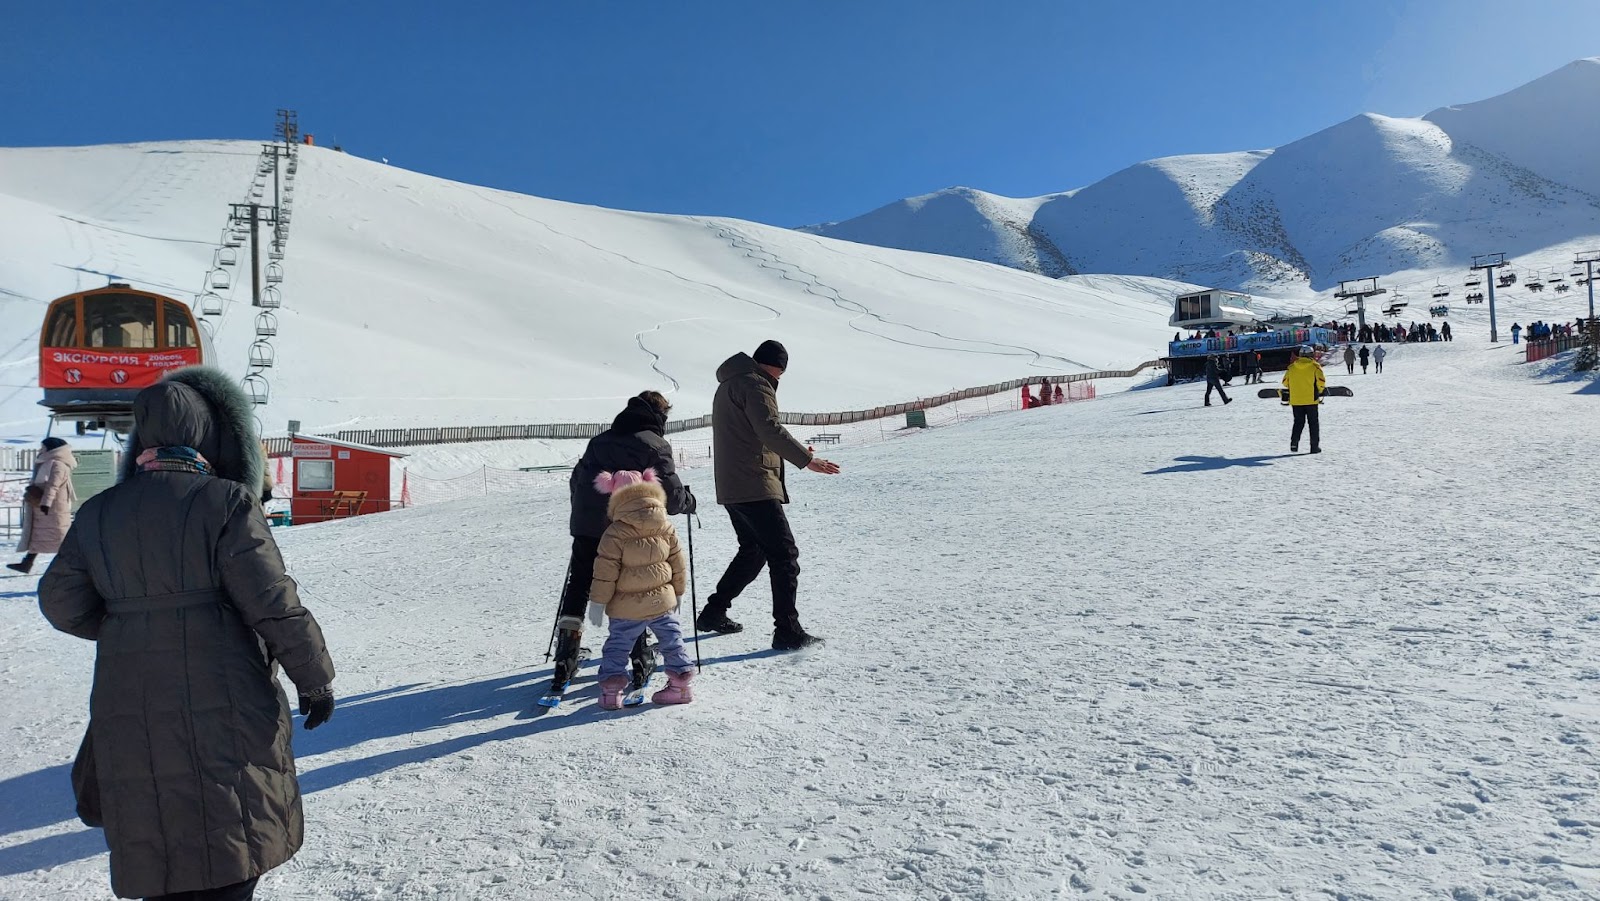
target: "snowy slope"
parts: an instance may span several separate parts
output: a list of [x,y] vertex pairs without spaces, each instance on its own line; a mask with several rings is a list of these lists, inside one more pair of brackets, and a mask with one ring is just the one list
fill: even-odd
[[[803,558],[801,611],[830,645],[806,656],[766,653],[766,588],[758,584],[733,609],[749,630],[703,641],[706,669],[691,707],[600,714],[592,681],[581,682],[574,710],[530,717],[566,548],[564,486],[281,532],[286,557],[323,625],[340,670],[341,707],[327,728],[297,735],[309,827],[304,852],[262,884],[271,899],[969,898],[974,899],[1588,899],[1600,897],[1600,773],[1593,756],[1600,719],[1600,583],[1585,565],[1600,549],[1586,522],[1600,499],[1594,480],[1575,477],[1600,435],[1595,384],[1550,367],[1516,367],[1510,349],[1460,343],[1395,348],[1383,376],[1332,376],[1357,392],[1324,405],[1324,455],[1285,457],[1289,415],[1272,400],[1202,408],[1198,386],[1128,392],[1083,404],[1002,415],[875,446],[841,450],[841,476],[796,475],[791,513]],[[9,724],[0,742],[0,898],[107,898],[103,844],[73,820],[66,769],[83,726],[92,647],[46,628],[33,605],[34,578],[0,578],[0,673]],[[701,603],[734,548],[726,517],[709,510],[694,531]]]
[[[965,188],[946,190],[937,209],[902,202],[854,219],[811,228],[813,232],[859,242],[970,256],[1047,274],[1105,272],[1167,277],[1217,286],[1289,294],[1336,285],[1339,279],[1421,270],[1438,272],[1467,264],[1473,254],[1498,251],[1523,256],[1569,242],[1594,244],[1600,231],[1600,172],[1592,160],[1600,123],[1581,112],[1600,102],[1600,58],[1579,61],[1497,98],[1436,111],[1418,120],[1362,115],[1273,151],[1172,157],[1141,163],[1077,191],[1028,199],[1006,199]],[[1025,232],[1033,240],[1010,255],[988,235]],[[1011,211],[1038,208],[1032,221],[1018,222]],[[1008,210],[1002,220],[989,211]]]
[[[746,222],[620,212],[463,185],[313,147],[302,150],[287,257],[272,403],[261,415],[270,430],[298,418],[308,429],[608,420],[624,398],[648,387],[670,392],[681,415],[707,413],[717,364],[771,336],[787,343],[795,364],[783,390],[788,409],[822,411],[867,407],[1035,373],[1130,367],[1159,353],[1174,284],[1107,303],[1104,295],[1014,270],[955,258],[873,248]],[[36,340],[45,302],[70,290],[104,285],[110,275],[187,299],[200,289],[231,202],[245,199],[259,145],[247,142],[179,142],[90,148],[0,149],[0,429],[0,434],[37,435],[44,426],[36,403]],[[242,375],[253,331],[247,277],[233,287],[218,338],[224,363]]]

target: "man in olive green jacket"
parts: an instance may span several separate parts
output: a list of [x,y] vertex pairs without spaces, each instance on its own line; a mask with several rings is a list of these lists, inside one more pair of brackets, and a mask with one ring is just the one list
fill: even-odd
[[723,363],[716,372],[719,384],[713,403],[713,456],[717,501],[727,509],[738,539],[738,550],[696,623],[697,630],[727,633],[742,631],[743,626],[727,617],[732,602],[767,566],[772,584],[775,649],[791,650],[822,642],[802,629],[796,607],[799,568],[798,552],[782,506],[788,503],[783,461],[821,473],[836,474],[839,466],[816,457],[780,424],[775,390],[788,364],[788,353],[781,343],[770,340],[761,343],[754,355],[737,354]]

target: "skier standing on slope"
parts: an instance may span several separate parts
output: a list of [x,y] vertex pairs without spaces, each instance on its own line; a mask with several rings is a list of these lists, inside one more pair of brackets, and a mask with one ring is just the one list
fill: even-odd
[[1326,384],[1325,375],[1321,367],[1314,358],[1314,350],[1309,346],[1303,346],[1291,351],[1291,362],[1286,370],[1282,381],[1289,391],[1289,402],[1293,415],[1293,423],[1291,435],[1291,452],[1297,452],[1302,431],[1309,424],[1310,454],[1320,454],[1320,434],[1318,409]]
[[1353,345],[1347,345],[1343,354],[1343,359],[1347,366],[1347,370],[1349,374],[1353,374],[1357,355]]
[[601,708],[615,710],[622,706],[622,693],[628,686],[629,653],[647,629],[656,635],[669,675],[669,685],[652,696],[656,704],[679,704],[692,702],[691,684],[695,666],[686,653],[676,611],[687,585],[685,556],[666,511],[667,497],[652,469],[601,473],[596,476],[593,487],[602,495],[609,495],[607,511],[610,521],[600,541],[589,595],[592,604],[603,608],[610,619],[610,634],[605,644],[600,668]]
[[280,666],[297,688],[305,729],[316,729],[332,716],[334,668],[316,619],[300,602],[258,501],[262,463],[251,404],[234,381],[217,370],[192,366],[136,394],[120,483],[88,500],[39,587],[40,608],[54,628],[97,643],[88,727],[71,775],[79,817],[105,830],[113,892],[123,898],[247,901],[261,875],[287,861],[300,849],[305,828],[291,742],[291,712],[277,675]]
[[1213,389],[1220,395],[1224,405],[1232,402],[1223,389],[1221,378],[1221,368],[1216,354],[1207,355],[1205,366],[1206,390],[1204,398],[1204,404],[1209,407],[1211,403],[1210,397]]
[[725,361],[717,370],[719,385],[713,403],[713,449],[717,501],[727,509],[738,540],[738,549],[695,625],[699,631],[734,633],[744,628],[727,616],[732,603],[766,565],[771,579],[775,650],[793,650],[822,642],[805,631],[800,622],[796,604],[799,572],[798,551],[782,506],[788,503],[783,462],[824,474],[838,474],[838,465],[814,456],[781,425],[775,392],[788,364],[788,352],[778,341],[766,340],[750,355],[739,353]]
[[1363,345],[1359,353],[1359,361],[1363,374],[1367,374],[1371,352],[1367,346]]
[[[589,600],[595,562],[601,539],[608,525],[608,498],[595,489],[595,478],[604,471],[653,469],[666,496],[665,507],[668,516],[696,512],[696,499],[675,473],[672,449],[664,436],[670,404],[658,391],[646,391],[628,400],[625,409],[614,418],[611,428],[591,439],[570,478],[571,513],[568,527],[573,539],[569,578],[563,590],[557,622],[556,660],[551,686],[552,695],[563,691],[576,671],[579,661],[585,608]],[[652,663],[641,631],[633,655],[637,677],[644,676]]]
[[1375,347],[1373,354],[1373,360],[1375,369],[1375,373],[1381,373],[1383,370],[1383,364],[1387,351],[1381,344]]

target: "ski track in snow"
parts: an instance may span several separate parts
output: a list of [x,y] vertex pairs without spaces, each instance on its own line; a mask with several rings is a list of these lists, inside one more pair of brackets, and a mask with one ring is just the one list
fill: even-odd
[[[995,416],[882,444],[836,450],[841,476],[793,475],[790,513],[802,555],[801,612],[828,646],[793,656],[768,652],[763,579],[733,607],[747,631],[700,642],[707,666],[691,706],[599,712],[591,663],[561,710],[536,718],[531,708],[550,671],[542,659],[568,547],[566,485],[279,532],[289,566],[322,623],[339,669],[340,708],[325,729],[295,735],[306,796],[307,843],[295,861],[263,879],[262,896],[276,899],[1021,898],[1586,899],[1600,897],[1600,771],[1594,754],[1600,680],[1600,583],[1585,564],[1600,548],[1588,523],[1600,491],[1584,474],[1600,431],[1594,383],[1564,381],[1556,369],[1514,365],[1511,349],[1464,343],[1394,348],[1382,376],[1329,374],[1357,391],[1323,406],[1324,455],[1286,457],[1287,410],[1240,387],[1236,406],[1203,408],[1198,385],[1104,395],[1096,401]],[[102,840],[74,822],[66,770],[84,723],[93,647],[47,629],[33,603],[37,577],[0,579],[0,675],[11,715],[0,748],[0,898],[108,898]],[[693,531],[700,604],[733,552],[732,529],[691,470],[708,507]]]
[[[844,296],[838,289],[823,282],[814,274],[797,265],[783,260],[774,252],[734,229],[717,221],[706,221],[707,226],[760,267],[773,272],[783,279],[799,285],[804,292],[828,301],[840,309],[857,314],[847,323],[850,328],[896,344],[950,352],[1007,356],[1033,356],[1027,365],[1037,367],[1045,359],[1057,360],[1084,370],[1094,370],[1093,366],[1055,355],[1047,355],[1027,347],[980,340],[957,338],[936,331],[890,320],[858,302]],[[856,324],[861,318],[870,318],[883,325],[928,335],[952,342],[982,345],[1006,350],[967,348],[922,344],[871,331]],[[902,274],[913,275],[895,267],[889,266]],[[929,281],[942,281],[921,276],[914,276]],[[806,279],[796,278],[797,273]]]

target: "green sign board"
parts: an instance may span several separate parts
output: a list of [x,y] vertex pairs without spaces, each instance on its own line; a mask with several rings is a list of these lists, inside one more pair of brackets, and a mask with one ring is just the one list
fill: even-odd
[[927,428],[926,410],[912,410],[906,412],[906,428]]
[[114,450],[75,450],[74,453],[79,463],[71,476],[78,507],[90,498],[115,484],[117,479],[117,464],[118,452]]

